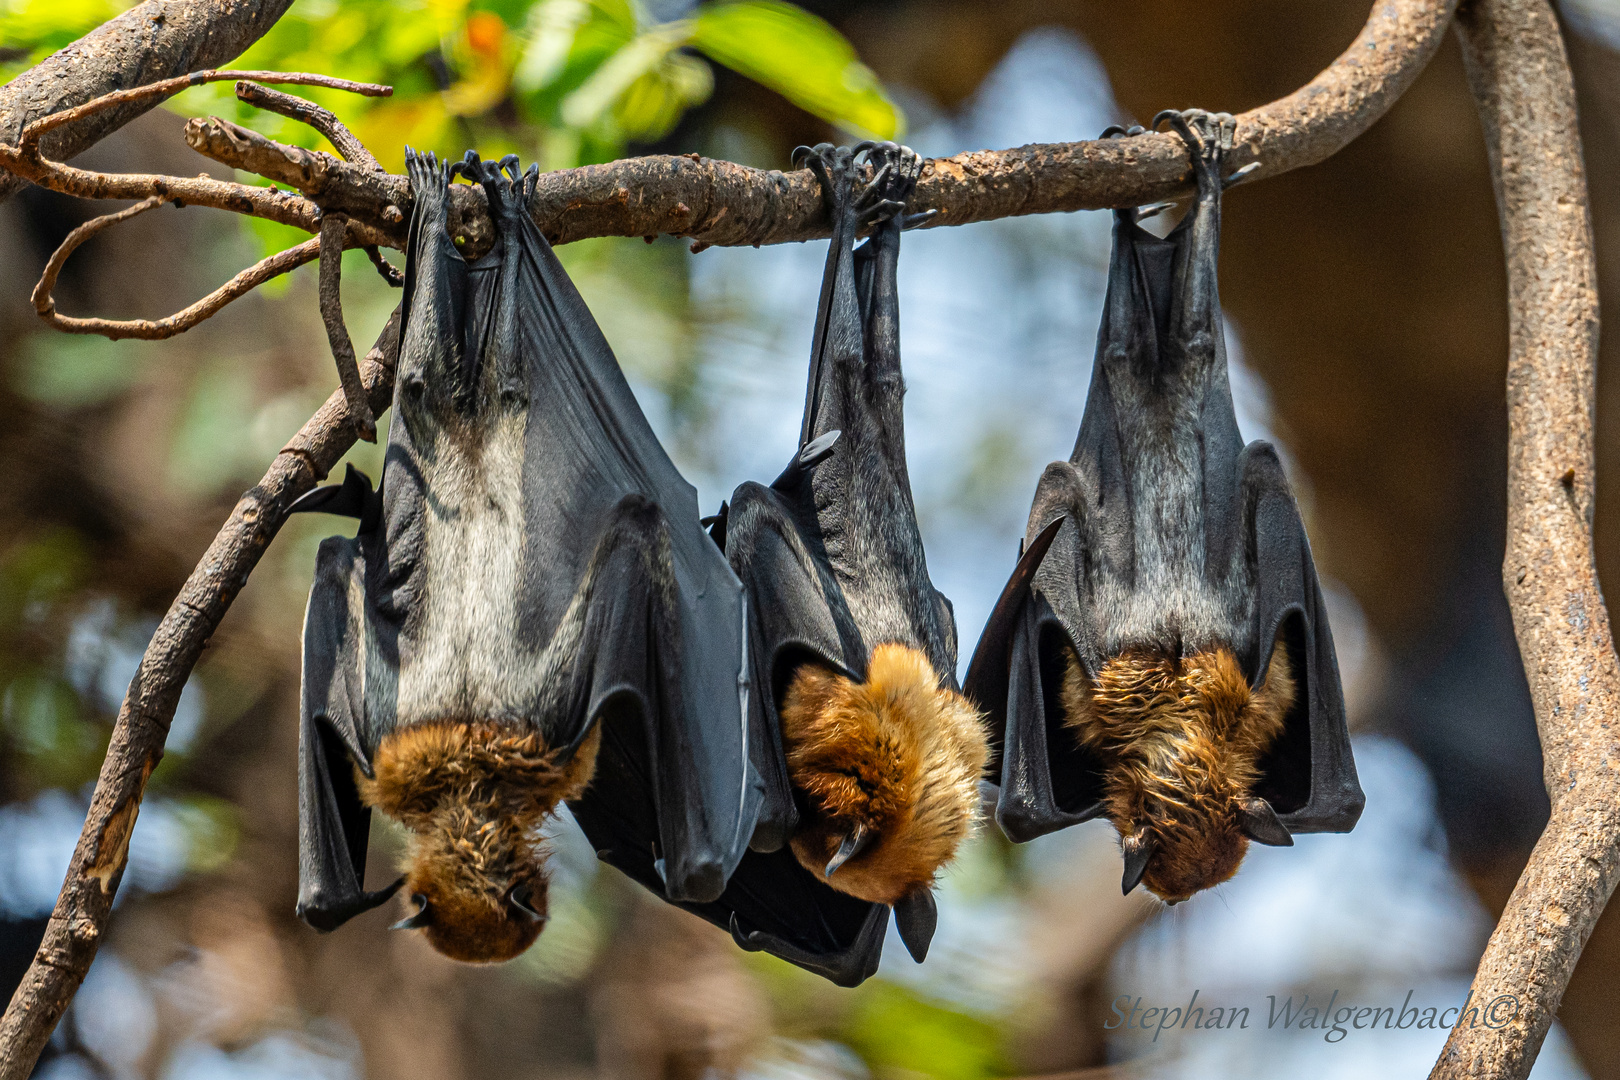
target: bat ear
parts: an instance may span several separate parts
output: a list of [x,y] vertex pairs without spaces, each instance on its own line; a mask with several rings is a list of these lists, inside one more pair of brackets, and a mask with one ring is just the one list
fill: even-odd
[[1239,826],[1244,835],[1255,842],[1269,846],[1290,847],[1294,843],[1291,833],[1280,820],[1269,802],[1260,797],[1252,797],[1241,802],[1238,816]]
[[910,955],[918,964],[923,962],[936,929],[938,916],[937,909],[930,886],[923,886],[896,903],[893,908],[895,926]]
[[824,874],[830,878],[845,862],[861,853],[871,842],[873,834],[867,831],[864,825],[858,823],[852,832],[846,836],[835,854],[825,867]]
[[1128,896],[1141,882],[1149,862],[1156,850],[1156,844],[1151,838],[1144,836],[1127,838],[1123,843],[1124,867],[1122,883],[1122,893]]
[[411,898],[418,906],[417,912],[391,925],[389,930],[406,930],[424,928],[431,925],[433,921],[432,913],[427,899],[424,894],[418,893]]

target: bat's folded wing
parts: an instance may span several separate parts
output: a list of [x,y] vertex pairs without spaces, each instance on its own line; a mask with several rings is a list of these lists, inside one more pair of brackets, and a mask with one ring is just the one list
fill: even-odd
[[[502,222],[504,252],[500,288],[515,289],[510,346],[521,356],[527,414],[522,466],[527,560],[519,635],[540,646],[556,632],[579,595],[589,595],[582,636],[567,662],[573,672],[571,721],[557,736],[578,745],[596,722],[604,726],[595,779],[571,808],[598,849],[645,852],[663,868],[669,896],[698,903],[718,897],[750,842],[764,797],[762,784],[750,765],[744,614],[741,586],[698,520],[696,495],[659,444],[595,320],[548,244],[525,214]],[[479,341],[481,325],[476,317],[471,340]]]
[[[609,800],[588,796],[574,811],[602,857],[659,895],[727,930],[745,949],[768,952],[848,987],[859,983],[876,971],[890,909],[837,892],[804,869],[785,845],[797,821],[776,718],[777,697],[797,663],[816,661],[850,674],[840,634],[819,577],[782,494],[756,484],[744,484],[734,496],[728,518],[727,547],[733,566],[740,568],[749,599],[749,754],[765,788],[751,850],[742,858],[719,896],[698,903],[671,894],[668,865],[644,839],[652,827],[650,804],[630,798]],[[622,738],[625,726],[607,722],[593,792],[632,792],[654,768],[640,744]]]
[[1073,464],[1059,461],[1048,467],[1038,487],[1021,556],[984,630],[964,682],[964,693],[986,711],[992,740],[991,780],[998,784],[996,822],[1009,838],[1019,843],[1090,819],[1101,813],[1102,769],[1065,728],[1060,690],[1070,650],[1092,671],[1096,662],[1097,623],[1086,591],[1088,549],[1095,549],[1104,522],[1099,522],[1099,500],[1086,497],[1087,483]]
[[1250,655],[1241,658],[1253,686],[1263,681],[1274,643],[1280,638],[1286,645],[1297,686],[1295,703],[1286,718],[1283,733],[1260,763],[1261,777],[1255,792],[1268,800],[1291,832],[1349,831],[1357,822],[1365,802],[1357,777],[1350,746],[1342,688],[1324,602],[1307,535],[1275,450],[1267,443],[1256,441],[1243,450],[1239,464],[1250,567],[1256,589]]
[[305,619],[299,741],[300,863],[299,916],[317,930],[332,930],[354,916],[386,901],[399,885],[368,893],[363,887],[370,812],[360,801],[351,761],[367,763],[360,736],[365,723],[365,627],[360,599],[364,594],[365,562],[358,541],[337,537],[322,542]]

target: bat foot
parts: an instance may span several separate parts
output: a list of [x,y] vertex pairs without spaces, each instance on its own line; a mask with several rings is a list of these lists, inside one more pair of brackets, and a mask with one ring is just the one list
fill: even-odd
[[484,161],[476,151],[468,149],[462,161],[451,167],[455,172],[482,186],[488,200],[490,216],[497,221],[510,220],[522,215],[527,204],[525,193],[531,193],[538,178],[538,169],[532,169],[533,179],[519,172],[519,157],[515,154],[507,155],[498,161]]
[[[793,164],[811,169],[818,177],[830,215],[853,213],[858,227],[863,228],[899,217],[904,221],[906,205],[921,174],[924,159],[909,148],[892,142],[867,141],[852,147],[842,147],[827,143],[795,148]],[[865,164],[871,166],[872,178],[861,184],[859,178]],[[928,219],[919,215],[913,224],[920,224]]]
[[1155,130],[1165,123],[1186,143],[1201,189],[1212,184],[1217,191],[1241,181],[1253,172],[1259,163],[1253,163],[1223,179],[1223,161],[1234,150],[1236,121],[1231,113],[1193,109],[1162,111],[1153,118],[1152,126]]
[[448,185],[456,167],[448,162],[440,163],[432,152],[419,153],[406,146],[406,169],[416,213],[423,215],[425,223],[443,228],[448,224]]
[[887,141],[859,143],[852,151],[852,158],[864,154],[873,169],[873,177],[855,197],[855,205],[862,226],[889,220],[897,215],[904,216],[906,205],[921,174],[924,159],[908,147]]

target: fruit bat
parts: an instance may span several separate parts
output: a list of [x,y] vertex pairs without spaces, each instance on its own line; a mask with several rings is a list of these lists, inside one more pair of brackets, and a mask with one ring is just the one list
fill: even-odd
[[[774,483],[742,483],[711,528],[748,594],[752,705],[767,737],[750,747],[767,791],[762,817],[772,828],[742,860],[723,894],[712,904],[686,906],[731,931],[742,948],[768,951],[844,985],[855,985],[875,971],[891,911],[904,943],[919,962],[925,954],[937,919],[931,889],[935,876],[974,827],[981,801],[979,780],[989,750],[981,718],[956,688],[957,641],[951,606],[930,582],[910,490],[904,452],[897,274],[901,229],[927,215],[906,216],[904,205],[921,171],[921,160],[908,149],[886,143],[839,149],[827,144],[796,152],[817,174],[833,229],[819,300],[799,449]],[[871,238],[857,250],[854,241],[870,225]]]
[[1161,113],[1189,147],[1196,184],[1196,202],[1162,240],[1137,224],[1156,208],[1116,210],[1106,297],[1089,393],[1072,457],[1048,466],[1038,484],[1021,555],[980,639],[965,683],[967,695],[989,712],[998,785],[997,823],[1016,842],[1105,814],[1123,842],[1125,893],[1140,883],[1171,904],[1232,877],[1251,841],[1288,847],[1292,833],[1351,830],[1364,805],[1350,750],[1334,648],[1305,530],[1274,447],[1240,439],[1230,392],[1216,280],[1221,195],[1223,161],[1235,127],[1229,114]]
[[[295,508],[357,516],[358,535],[321,544],[304,627],[300,748],[300,917],[326,931],[402,889],[413,912],[395,928],[420,928],[438,951],[462,961],[508,960],[532,944],[546,919],[546,872],[537,827],[565,799],[599,847],[610,831],[601,820],[630,821],[629,843],[657,865],[661,886],[673,900],[713,901],[745,851],[766,791],[749,760],[743,598],[740,584],[698,522],[697,498],[656,441],[599,328],[526,210],[538,173],[517,176],[515,156],[495,165],[471,155],[452,167],[406,150],[413,200],[392,422],[379,492],[359,473],[305,496]],[[464,262],[446,230],[449,183],[457,171],[483,186],[496,231],[495,247],[477,262]],[[401,883],[370,893],[363,886],[370,809],[377,808],[410,830],[408,865]]]

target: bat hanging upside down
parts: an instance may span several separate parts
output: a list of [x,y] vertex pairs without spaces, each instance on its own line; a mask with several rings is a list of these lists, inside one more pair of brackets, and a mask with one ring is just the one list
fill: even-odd
[[997,821],[1015,842],[1105,814],[1121,835],[1126,893],[1140,883],[1171,904],[1231,878],[1251,841],[1288,847],[1294,832],[1349,831],[1364,806],[1350,750],[1335,654],[1306,534],[1275,450],[1263,441],[1243,446],[1231,400],[1216,281],[1221,193],[1254,166],[1222,178],[1235,124],[1229,114],[1161,113],[1190,149],[1196,186],[1195,204],[1167,238],[1154,237],[1137,223],[1162,207],[1117,210],[1106,300],[1086,408],[1071,459],[1049,465],[1040,481],[1018,563],[981,637],[966,682],[966,694],[990,713],[1000,786]]
[[[748,596],[754,704],[767,722],[756,765],[767,786],[767,810],[784,828],[773,844],[755,843],[718,904],[696,911],[729,928],[743,948],[767,950],[849,986],[875,972],[890,911],[913,958],[924,957],[937,919],[931,890],[937,875],[973,830],[981,801],[979,782],[989,752],[981,716],[956,689],[956,631],[950,604],[930,583],[905,464],[897,275],[901,230],[925,215],[906,216],[905,206],[922,168],[911,150],[884,142],[850,149],[823,145],[797,153],[819,177],[833,229],[817,315],[800,446],[786,470],[772,484],[744,483],[712,525]],[[855,249],[858,232],[871,227],[871,239]]]
[[[413,201],[391,428],[380,491],[352,468],[343,484],[316,489],[294,507],[359,517],[358,534],[322,543],[305,622],[300,748],[300,917],[327,931],[403,889],[414,911],[395,928],[420,929],[439,952],[469,962],[516,957],[534,941],[546,919],[548,890],[539,827],[565,799],[604,859],[628,859],[664,897],[690,903],[716,900],[754,833],[765,789],[750,763],[742,587],[699,524],[695,494],[658,445],[597,325],[527,212],[537,173],[517,177],[515,157],[496,165],[468,157],[451,168],[406,150]],[[465,263],[447,233],[448,185],[456,171],[483,185],[496,231],[496,247],[477,263]],[[363,888],[369,809],[378,808],[411,830],[409,865],[401,882],[372,893]]]

